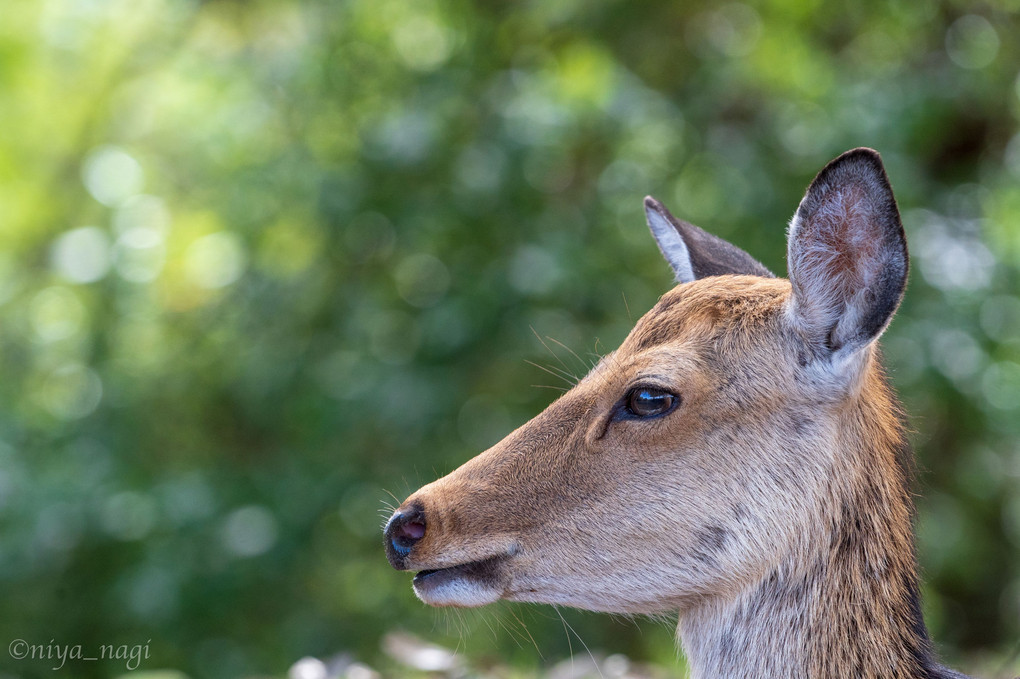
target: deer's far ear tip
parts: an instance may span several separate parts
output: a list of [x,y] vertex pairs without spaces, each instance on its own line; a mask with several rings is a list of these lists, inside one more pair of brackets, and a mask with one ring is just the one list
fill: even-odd
[[646,211],[651,211],[662,212],[664,208],[661,202],[656,199],[650,195],[646,195],[643,201],[643,204]]

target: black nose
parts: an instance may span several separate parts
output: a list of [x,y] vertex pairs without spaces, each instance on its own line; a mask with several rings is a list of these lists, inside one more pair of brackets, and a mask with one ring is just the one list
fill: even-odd
[[403,569],[405,560],[412,550],[415,544],[423,538],[426,532],[425,512],[421,506],[414,506],[395,514],[389,521],[385,529],[386,546],[387,556],[394,568]]

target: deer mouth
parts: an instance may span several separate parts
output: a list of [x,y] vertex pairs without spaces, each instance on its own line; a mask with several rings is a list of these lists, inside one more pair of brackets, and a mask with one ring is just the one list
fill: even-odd
[[436,606],[449,606],[472,607],[488,604],[500,599],[505,590],[504,584],[505,576],[502,566],[507,557],[503,554],[439,569],[428,569],[417,572],[412,581],[414,592],[425,603]]

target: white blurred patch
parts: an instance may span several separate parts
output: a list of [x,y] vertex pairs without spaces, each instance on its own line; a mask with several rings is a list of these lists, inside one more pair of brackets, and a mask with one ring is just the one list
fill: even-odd
[[945,41],[946,51],[950,59],[958,66],[968,69],[979,69],[990,65],[999,53],[1000,39],[994,26],[984,17],[972,14],[963,16],[956,20],[947,31]]
[[329,673],[326,664],[317,658],[309,657],[302,658],[292,665],[288,672],[288,679],[329,679]]
[[67,231],[56,239],[51,247],[50,258],[52,268],[65,279],[75,283],[90,283],[104,278],[111,265],[110,240],[106,232],[97,227],[89,226]]
[[905,215],[905,222],[918,224],[911,232],[911,251],[919,262],[921,272],[926,281],[935,288],[945,291],[976,291],[986,289],[990,284],[995,266],[995,257],[979,238],[980,229],[978,224],[964,220],[952,220],[928,211],[914,211]]
[[562,278],[562,270],[555,256],[547,250],[535,245],[523,245],[515,252],[509,263],[509,279],[514,288],[523,293],[530,294],[543,294],[552,290]]
[[141,165],[134,158],[121,148],[112,146],[105,146],[92,151],[85,160],[82,172],[83,183],[91,195],[98,201],[108,206],[116,206],[128,198],[139,193],[144,183],[144,175]]
[[987,361],[985,353],[974,338],[965,331],[957,329],[938,330],[931,338],[931,353],[932,361],[936,368],[946,376],[957,383],[967,380],[983,369]]
[[251,505],[235,510],[225,519],[221,531],[221,537],[226,548],[233,554],[240,557],[251,557],[265,553],[276,543],[278,532],[277,521],[271,512],[263,507],[255,505]]
[[136,283],[145,283],[154,280],[162,270],[166,259],[166,250],[164,242],[164,235],[160,230],[147,226],[140,225],[128,228],[121,233],[116,242],[114,250],[115,266],[118,274],[125,280]]
[[36,396],[43,406],[55,417],[65,420],[71,420],[83,418],[95,411],[102,399],[103,385],[99,376],[92,369],[77,363],[70,363],[61,366],[50,372],[44,380]]
[[411,635],[404,633],[393,632],[385,635],[382,643],[384,651],[395,660],[406,666],[425,672],[449,672],[458,668],[462,663],[456,654],[448,649],[425,642]]

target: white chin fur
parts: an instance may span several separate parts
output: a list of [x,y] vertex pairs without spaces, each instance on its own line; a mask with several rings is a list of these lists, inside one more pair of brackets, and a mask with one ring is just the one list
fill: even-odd
[[501,592],[486,585],[472,580],[458,578],[456,579],[446,579],[440,583],[433,585],[427,580],[421,583],[415,582],[412,586],[417,597],[426,604],[437,606],[477,607],[493,603],[500,599]]

